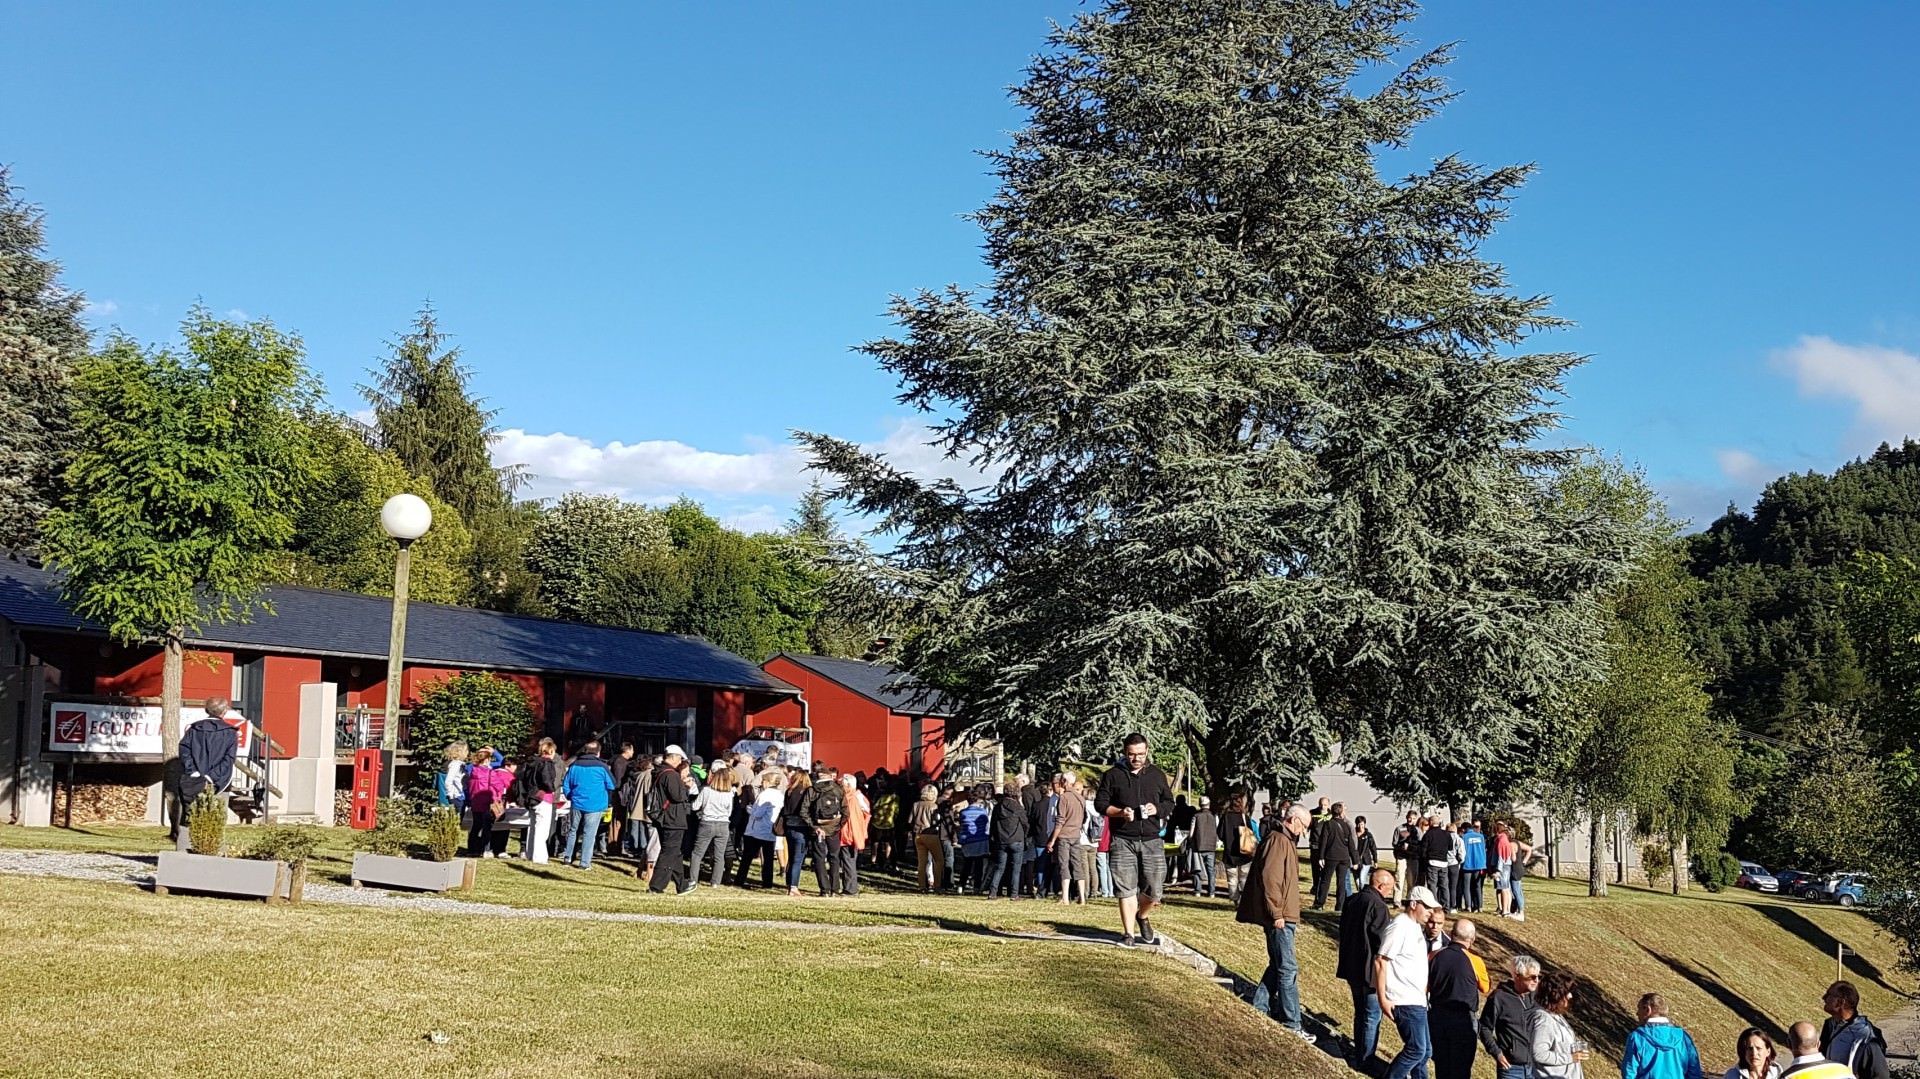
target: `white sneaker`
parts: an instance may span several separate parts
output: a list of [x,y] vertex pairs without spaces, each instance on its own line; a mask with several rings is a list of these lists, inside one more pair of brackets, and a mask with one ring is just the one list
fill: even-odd
[[1515,913],[1511,916],[1514,921],[1524,922],[1525,920],[1524,911]]

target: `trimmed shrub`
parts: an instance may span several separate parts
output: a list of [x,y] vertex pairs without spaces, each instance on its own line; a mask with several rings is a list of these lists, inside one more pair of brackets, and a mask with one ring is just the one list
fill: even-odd
[[1694,856],[1693,872],[1707,891],[1717,893],[1734,885],[1741,872],[1739,861],[1731,855],[1724,852],[1707,853]]
[[1640,847],[1640,865],[1648,880],[1650,885],[1657,886],[1669,878],[1672,871],[1673,853],[1668,845],[1658,842],[1647,842]]
[[427,844],[430,857],[437,862],[448,862],[456,857],[465,837],[462,829],[460,813],[451,807],[439,807],[429,816],[427,828]]
[[188,809],[187,818],[190,848],[196,853],[211,856],[218,856],[222,849],[228,809],[225,799],[209,785],[204,788]]
[[505,754],[516,754],[532,735],[535,717],[525,690],[516,682],[485,672],[465,672],[427,686],[412,718],[410,728],[415,760],[421,763],[423,780],[443,766],[442,753],[451,743],[464,742],[473,749],[489,745]]
[[321,843],[322,837],[318,827],[295,825],[270,825],[258,831],[242,856],[250,859],[286,862],[291,867],[297,868],[305,864]]

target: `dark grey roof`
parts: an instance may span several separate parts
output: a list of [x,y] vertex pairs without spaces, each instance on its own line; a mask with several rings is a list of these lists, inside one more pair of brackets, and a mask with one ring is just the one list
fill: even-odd
[[860,660],[781,653],[774,658],[783,658],[841,686],[901,714],[945,717],[957,714],[957,703],[948,696],[890,665]]
[[[411,664],[615,677],[791,694],[797,690],[744,659],[701,638],[520,616],[439,604],[409,604],[406,660]],[[262,592],[274,613],[256,609],[251,622],[205,626],[189,639],[193,646],[384,660],[389,640],[391,607],[389,598],[284,585]],[[23,628],[100,633],[104,628],[75,616],[61,595],[62,574],[25,563],[0,560],[0,616]]]

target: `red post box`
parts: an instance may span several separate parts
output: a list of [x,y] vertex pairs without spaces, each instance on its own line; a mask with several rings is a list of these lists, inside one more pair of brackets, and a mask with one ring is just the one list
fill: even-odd
[[355,751],[353,763],[350,824],[353,829],[369,830],[376,826],[379,782],[381,771],[381,751],[376,748],[362,748]]

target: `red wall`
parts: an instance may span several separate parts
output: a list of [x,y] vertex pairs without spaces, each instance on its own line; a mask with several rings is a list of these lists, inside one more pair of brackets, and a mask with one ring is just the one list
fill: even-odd
[[299,727],[300,689],[302,685],[321,682],[321,661],[317,658],[305,658],[266,656],[264,662],[263,694],[263,715],[250,718],[260,725],[272,739],[278,742],[286,751],[282,756],[294,756],[300,754]]
[[[894,716],[884,707],[777,655],[762,666],[766,671],[800,688],[808,706],[808,720],[814,732],[813,759],[848,772],[873,773],[883,766],[894,772],[904,766],[905,719]],[[780,704],[759,714],[759,722],[798,727],[801,713],[798,704]],[[895,744],[890,745],[889,731],[897,722],[900,727]]]
[[[93,694],[141,697],[159,697],[162,691],[164,654],[157,650],[145,655],[138,652],[115,649],[113,656],[99,660]],[[209,697],[230,695],[233,683],[232,654],[227,652],[205,652],[189,650],[183,657],[182,696],[184,700],[199,701]]]
[[711,695],[712,736],[709,759],[720,759],[747,730],[745,693],[737,690],[714,690]]

